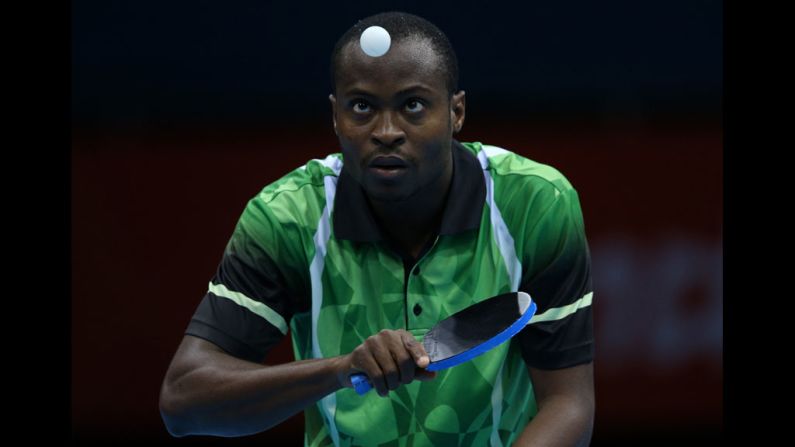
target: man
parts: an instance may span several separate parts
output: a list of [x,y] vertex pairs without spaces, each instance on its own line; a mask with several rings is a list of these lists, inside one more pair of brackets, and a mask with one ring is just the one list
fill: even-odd
[[[332,113],[343,154],[312,161],[270,185],[249,202],[227,246],[217,272],[195,314],[163,382],[160,404],[163,419],[172,435],[239,436],[262,432],[304,409],[306,445],[507,445],[588,445],[594,411],[590,260],[577,193],[558,171],[496,147],[455,141],[465,118],[465,93],[457,88],[457,61],[446,36],[426,20],[404,13],[384,13],[360,21],[339,39],[332,57]],[[488,297],[513,290],[527,291],[539,305],[536,317],[514,339],[464,364],[436,373],[427,372],[428,358],[419,340],[439,320]],[[392,39],[387,53],[369,57],[360,46],[360,34],[372,25],[385,28]],[[272,366],[260,364],[269,350],[291,329],[296,362]],[[376,390],[360,397],[351,387],[350,376],[358,371],[367,374]]]

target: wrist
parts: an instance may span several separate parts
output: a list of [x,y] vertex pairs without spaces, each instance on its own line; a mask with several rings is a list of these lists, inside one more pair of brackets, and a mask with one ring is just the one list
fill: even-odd
[[337,383],[340,388],[352,388],[352,386],[349,375],[350,365],[350,354],[333,357],[333,367]]

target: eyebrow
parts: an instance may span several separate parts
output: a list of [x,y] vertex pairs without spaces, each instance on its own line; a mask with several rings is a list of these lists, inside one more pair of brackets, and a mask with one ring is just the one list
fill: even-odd
[[[430,89],[421,85],[414,85],[407,88],[401,90],[396,93],[393,97],[398,97],[406,95],[415,91],[421,90],[431,94],[434,92]],[[353,88],[345,92],[346,96],[352,96],[357,95],[371,97],[375,96],[371,93],[365,90],[357,88]]]

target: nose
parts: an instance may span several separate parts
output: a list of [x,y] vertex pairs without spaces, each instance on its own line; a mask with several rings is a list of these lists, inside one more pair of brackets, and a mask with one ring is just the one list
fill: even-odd
[[405,140],[405,134],[396,121],[398,119],[389,111],[385,111],[379,114],[372,133],[372,138],[373,142],[380,146],[392,147],[402,144]]

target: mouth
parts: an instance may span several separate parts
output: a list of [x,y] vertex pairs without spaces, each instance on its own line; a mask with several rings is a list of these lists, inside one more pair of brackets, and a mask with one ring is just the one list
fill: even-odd
[[396,156],[377,156],[369,163],[369,167],[379,168],[384,169],[390,169],[407,168],[408,166],[407,162],[401,158]]
[[408,163],[400,157],[394,156],[377,156],[368,164],[368,168],[380,176],[387,177],[391,177],[399,175],[405,172],[408,168]]

